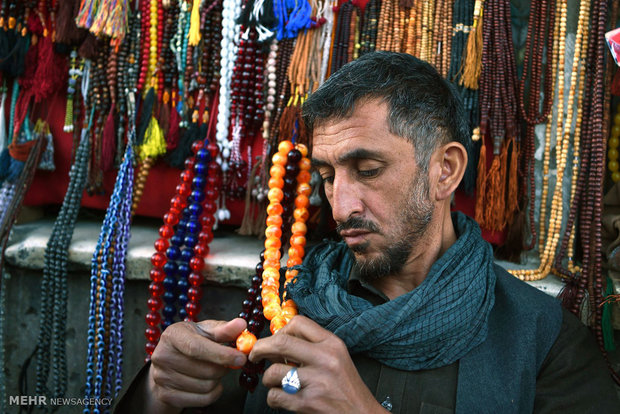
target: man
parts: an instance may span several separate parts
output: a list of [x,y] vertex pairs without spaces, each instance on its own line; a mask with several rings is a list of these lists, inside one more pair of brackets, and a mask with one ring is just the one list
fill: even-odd
[[[618,402],[612,382],[592,338],[578,320],[561,308],[559,302],[518,280],[494,264],[491,248],[481,237],[477,223],[462,214],[449,212],[451,197],[461,181],[467,162],[468,130],[462,108],[450,85],[429,65],[409,55],[381,52],[368,54],[342,68],[309,98],[303,108],[304,121],[312,136],[312,160],[324,180],[326,195],[344,243],[324,242],[308,253],[296,282],[288,289],[302,316],[296,316],[277,334],[258,340],[248,358],[255,362],[266,359],[271,363],[262,378],[263,386],[246,398],[245,413],[269,412],[269,407],[303,413],[376,413],[389,411],[403,413],[485,412],[496,413],[561,412],[617,412]],[[242,318],[226,322],[175,323],[163,333],[145,378],[135,381],[133,394],[146,401],[145,412],[179,412],[181,408],[214,404],[223,391],[221,379],[230,367],[245,364],[246,356],[226,345],[246,327]],[[300,390],[291,395],[282,390],[282,379],[291,369],[291,362],[297,366]],[[129,395],[120,404],[129,404]]]

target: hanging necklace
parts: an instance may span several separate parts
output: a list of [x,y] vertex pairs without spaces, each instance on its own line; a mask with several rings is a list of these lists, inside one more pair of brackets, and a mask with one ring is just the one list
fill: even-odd
[[[580,9],[577,31],[577,39],[575,47],[568,99],[565,101],[563,94],[564,86],[564,49],[561,45],[558,52],[558,66],[557,71],[559,75],[558,86],[558,100],[562,105],[558,112],[556,148],[557,178],[552,200],[547,240],[541,252],[539,268],[511,272],[524,280],[536,280],[544,277],[551,271],[557,248],[563,216],[563,192],[562,183],[568,156],[568,150],[570,143],[570,129],[573,123],[574,109],[580,102],[582,88],[577,89],[577,82],[584,68],[578,64],[587,45],[580,41],[586,33],[589,17],[589,5],[585,4]],[[577,111],[574,146],[574,168],[577,168],[580,145],[581,112]],[[565,32],[565,5],[561,5],[560,14],[560,24],[559,35],[562,36]],[[548,175],[549,160],[544,161],[544,173]],[[541,218],[546,204],[541,202]],[[547,191],[543,189],[543,198],[547,197]],[[559,37],[558,43],[563,43],[563,37]],[[547,189],[546,181],[542,187]],[[562,118],[566,112],[566,119]]]
[[160,237],[155,243],[155,253],[151,256],[152,269],[150,273],[151,283],[149,287],[150,295],[147,304],[149,311],[146,316],[147,327],[145,334],[147,340],[146,349],[148,361],[156,346],[162,331],[172,324],[177,313],[181,319],[195,321],[200,310],[199,300],[202,296],[201,286],[204,280],[202,273],[205,265],[204,259],[209,252],[209,244],[213,238],[212,228],[215,222],[216,200],[219,190],[217,176],[218,166],[213,160],[217,155],[218,148],[215,143],[196,141],[191,146],[195,155],[186,160],[185,169],[180,175],[181,181],[177,188],[177,194],[171,199],[169,211],[163,216],[164,224],[159,230]]
[[616,107],[616,112],[613,118],[613,125],[611,128],[611,133],[608,142],[608,161],[607,168],[610,173],[611,178],[614,183],[620,181],[620,165],[618,162],[620,155],[618,149],[620,145],[620,103]]
[[[95,112],[92,105],[87,126],[82,129],[80,143],[76,153],[76,157],[69,174],[70,180],[67,192],[46,247],[41,292],[41,317],[37,353],[37,375],[36,394],[41,395],[60,397],[66,392],[67,382],[66,351],[65,331],[67,306],[67,272],[68,248],[72,237],[83,192],[86,184],[88,156],[90,149],[90,140],[88,134],[92,126],[92,120]],[[90,61],[86,61],[82,85],[82,95],[86,101],[89,79]],[[48,379],[50,371],[50,364],[53,373],[52,388],[48,387]]]
[[[308,198],[311,192],[310,181],[310,162],[307,156],[307,148],[301,144],[294,145],[291,141],[282,141],[278,147],[278,151],[272,158],[273,165],[270,170],[269,190],[268,197],[270,203],[267,208],[265,249],[261,254],[262,263],[258,264],[247,299],[243,303],[241,316],[248,321],[248,328],[236,339],[237,348],[248,355],[263,328],[263,317],[270,321],[270,331],[274,334],[286,324],[297,312],[297,308],[293,301],[286,298],[286,292],[280,300],[280,263],[281,253],[284,247],[281,241],[287,230],[287,221],[284,211],[285,206],[294,205],[294,221],[291,227],[288,252],[287,269],[284,275],[285,279],[284,289],[297,276],[297,270],[290,269],[302,263],[306,241],[305,236],[307,228],[305,223],[309,216],[307,208],[309,203]],[[258,374],[262,369],[261,365],[247,363],[240,378],[241,384],[252,391],[258,382]],[[292,194],[296,184],[296,196],[293,200]],[[261,286],[260,295],[257,289]]]

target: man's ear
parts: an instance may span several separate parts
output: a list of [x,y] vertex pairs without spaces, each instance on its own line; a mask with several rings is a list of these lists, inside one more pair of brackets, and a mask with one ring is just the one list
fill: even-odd
[[437,150],[435,159],[437,163],[439,171],[439,176],[437,182],[435,196],[437,201],[449,199],[456,190],[464,175],[467,164],[467,153],[463,145],[457,142],[450,142],[442,146]]

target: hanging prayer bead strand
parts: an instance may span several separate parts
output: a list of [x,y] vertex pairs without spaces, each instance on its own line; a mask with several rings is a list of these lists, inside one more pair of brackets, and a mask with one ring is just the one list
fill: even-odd
[[[268,196],[270,203],[267,208],[268,213],[264,257],[262,268],[261,300],[263,307],[263,314],[266,319],[271,321],[270,328],[273,335],[286,324],[297,312],[296,306],[292,300],[286,300],[286,293],[280,301],[279,289],[282,227],[283,198],[284,194],[283,189],[285,184],[283,178],[286,174],[285,166],[289,157],[298,162],[297,168],[298,196],[295,202],[296,208],[294,212],[295,221],[293,233],[290,239],[289,258],[287,265],[292,266],[300,264],[304,256],[305,236],[306,229],[305,224],[309,214],[307,210],[310,174],[310,162],[307,157],[307,148],[300,144],[296,147],[289,141],[282,141],[278,147],[278,151],[273,157],[270,172],[269,192]],[[244,353],[249,354],[257,337],[247,329],[237,338],[237,348]],[[286,284],[290,283],[297,274],[293,270],[285,274]]]
[[[549,228],[547,232],[547,241],[541,255],[539,268],[511,272],[524,280],[536,280],[545,277],[551,270],[553,264],[560,235],[560,231],[563,218],[563,189],[562,182],[566,166],[570,141],[570,130],[573,124],[574,108],[579,105],[581,98],[581,90],[577,88],[577,81],[580,77],[580,72],[585,69],[578,64],[582,56],[582,48],[587,48],[587,43],[581,41],[586,34],[590,11],[589,4],[584,3],[580,9],[570,83],[568,100],[563,99],[564,79],[563,75],[564,63],[563,55],[565,50],[560,46],[558,71],[560,78],[558,82],[559,101],[564,109],[558,111],[558,116],[563,117],[566,112],[566,118],[558,121],[556,144],[556,157],[557,167],[556,184],[552,199],[549,223]],[[575,135],[573,146],[575,154],[578,158],[580,143],[577,134],[580,130],[581,120],[577,112]],[[560,19],[560,34],[564,32],[563,27],[566,21],[563,4]],[[562,37],[558,42],[562,43]]]
[[618,162],[620,155],[618,149],[620,145],[620,103],[616,107],[616,111],[613,120],[613,125],[610,130],[610,137],[608,141],[608,161],[607,168],[610,173],[610,177],[614,183],[620,181],[620,165]]

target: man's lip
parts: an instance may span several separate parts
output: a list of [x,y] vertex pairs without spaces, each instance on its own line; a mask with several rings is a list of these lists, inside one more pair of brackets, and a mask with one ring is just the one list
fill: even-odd
[[369,234],[370,232],[366,230],[354,229],[350,229],[348,230],[344,230],[340,232],[340,236],[344,238],[355,237],[362,235]]
[[366,236],[372,232],[360,230],[346,230],[339,233],[347,245],[351,246],[359,244],[366,242]]

